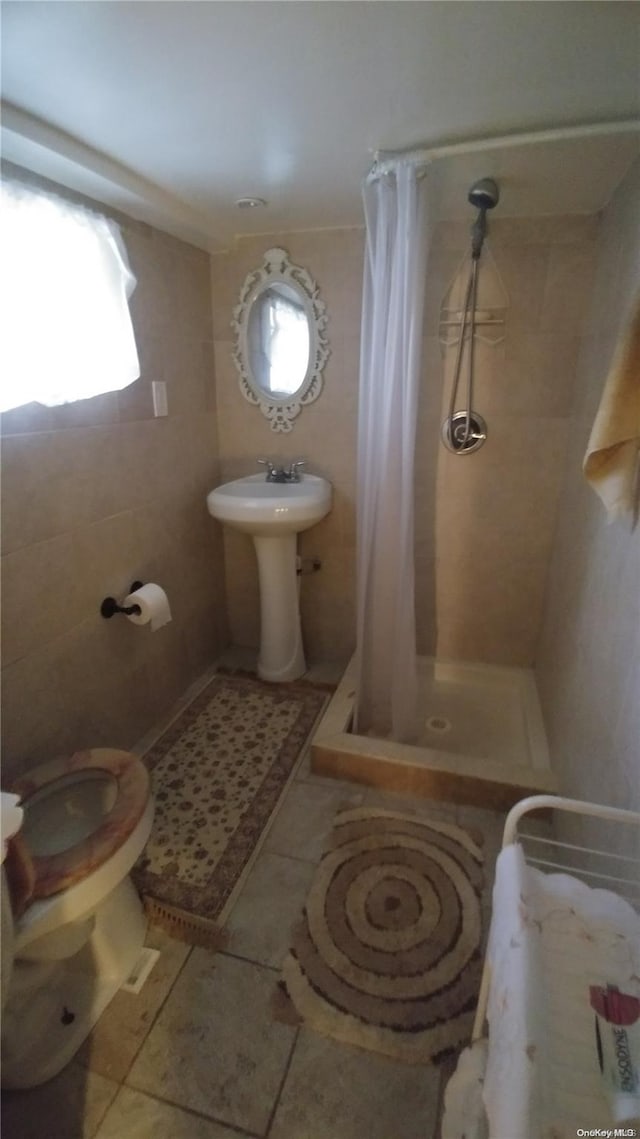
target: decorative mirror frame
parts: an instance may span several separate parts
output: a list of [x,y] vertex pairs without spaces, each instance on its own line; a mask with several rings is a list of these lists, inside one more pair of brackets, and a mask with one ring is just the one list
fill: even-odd
[[[234,307],[231,325],[236,335],[233,359],[239,374],[239,386],[244,397],[253,405],[257,405],[275,432],[291,432],[294,421],[304,406],[313,403],[321,393],[323,385],[322,371],[330,353],[326,332],[327,320],[325,303],[320,299],[318,285],[305,269],[292,263],[286,250],[276,247],[265,251],[262,267],[248,274],[242,286],[239,303]],[[252,372],[248,348],[248,334],[249,316],[253,302],[267,283],[282,282],[297,292],[304,306],[309,326],[309,360],[305,378],[294,396],[270,397],[258,384]]]

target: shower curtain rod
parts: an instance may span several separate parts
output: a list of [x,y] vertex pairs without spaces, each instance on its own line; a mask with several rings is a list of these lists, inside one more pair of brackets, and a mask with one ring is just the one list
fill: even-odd
[[392,171],[401,163],[410,163],[420,166],[427,166],[440,159],[462,155],[485,152],[490,150],[529,144],[585,139],[602,135],[640,132],[640,118],[608,122],[544,129],[451,143],[396,151],[384,150],[376,151],[373,165],[366,178],[367,184]]

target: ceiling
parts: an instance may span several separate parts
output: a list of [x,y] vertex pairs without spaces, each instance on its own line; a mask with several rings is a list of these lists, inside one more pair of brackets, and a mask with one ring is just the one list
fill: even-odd
[[[213,249],[230,243],[235,234],[362,224],[361,183],[377,149],[397,149],[549,128],[632,118],[639,116],[640,5],[612,0],[545,3],[441,0],[283,0],[119,0],[5,0],[2,9],[3,156]],[[500,178],[502,214],[590,212],[605,204],[638,151],[637,133],[564,143],[502,148],[438,162],[434,185],[441,187],[441,210],[447,217],[466,212],[466,185],[476,177],[493,174]],[[265,210],[238,210],[234,200],[249,194],[269,200]]]

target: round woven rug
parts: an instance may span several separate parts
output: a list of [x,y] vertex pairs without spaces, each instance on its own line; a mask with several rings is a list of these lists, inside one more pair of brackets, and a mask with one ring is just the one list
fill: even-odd
[[[428,822],[391,811],[362,808],[340,812],[336,819],[331,848],[320,863],[308,897],[303,920],[294,933],[292,948],[284,963],[281,992],[310,1027],[349,1043],[413,1062],[433,1061],[469,1040],[480,979],[482,853],[473,837],[457,826],[439,821]],[[280,1010],[285,1016],[286,999]]]

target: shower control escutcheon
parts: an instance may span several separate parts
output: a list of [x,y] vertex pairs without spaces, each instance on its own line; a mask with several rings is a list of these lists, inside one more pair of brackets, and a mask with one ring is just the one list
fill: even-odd
[[483,417],[474,411],[468,416],[465,409],[454,413],[444,419],[441,430],[441,437],[444,444],[450,451],[456,454],[469,454],[479,449],[487,439],[487,427]]

